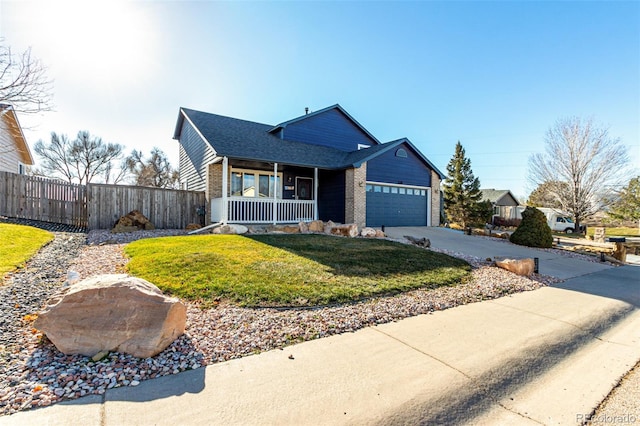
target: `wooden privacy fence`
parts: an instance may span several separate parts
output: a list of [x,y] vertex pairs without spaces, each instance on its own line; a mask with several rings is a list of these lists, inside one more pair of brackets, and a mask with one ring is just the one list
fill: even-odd
[[47,179],[39,177],[22,175],[0,171],[0,215],[11,217],[72,225],[80,227],[87,227],[87,214],[86,187]]
[[92,229],[111,229],[118,218],[133,210],[140,210],[158,229],[181,229],[190,223],[201,223],[203,217],[201,207],[206,205],[204,192],[175,190],[145,187],[101,184],[77,185],[38,177],[21,175],[0,171],[0,215],[11,217],[59,223]]
[[100,184],[89,184],[87,193],[88,205],[88,229],[110,229],[120,217],[133,210],[139,210],[159,229],[184,229],[188,223],[201,224],[202,216],[198,215],[199,208],[206,205],[204,192],[176,190],[146,187],[140,187]]

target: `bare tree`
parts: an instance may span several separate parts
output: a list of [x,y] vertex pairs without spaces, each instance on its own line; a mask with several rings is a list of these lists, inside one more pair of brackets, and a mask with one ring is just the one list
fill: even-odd
[[163,188],[176,188],[179,179],[177,171],[173,169],[165,153],[155,146],[151,151],[151,155],[149,159],[145,160],[141,151],[134,150],[126,160],[128,170],[132,174],[135,185]]
[[529,180],[535,185],[547,184],[548,194],[565,210],[573,215],[577,226],[585,219],[597,212],[601,207],[607,188],[618,184],[625,175],[623,171],[628,162],[627,148],[621,144],[620,139],[610,137],[607,129],[596,126],[592,119],[584,120],[577,117],[571,117],[558,120],[547,132],[545,139],[545,153],[531,156],[529,166]]
[[[92,136],[86,131],[80,131],[76,139],[71,142],[66,135],[59,135],[54,132],[51,133],[51,140],[49,144],[45,144],[42,140],[38,140],[34,146],[34,151],[43,159],[42,166],[43,172],[53,177],[60,177],[71,183],[88,184],[96,179],[109,183],[115,183],[125,177],[120,173],[116,173],[116,178],[112,180],[114,170],[113,163],[123,162],[123,145],[104,142],[101,138]],[[124,166],[120,168],[127,170]]]
[[18,113],[38,113],[44,111],[50,111],[52,107],[52,81],[46,77],[46,67],[37,59],[31,56],[31,48],[18,55],[14,54],[9,46],[4,45],[4,40],[0,38],[0,103],[11,104]]

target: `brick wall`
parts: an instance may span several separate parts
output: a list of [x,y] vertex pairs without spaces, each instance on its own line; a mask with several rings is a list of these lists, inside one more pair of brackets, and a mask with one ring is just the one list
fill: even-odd
[[357,168],[347,169],[345,173],[345,223],[356,223],[360,229],[366,225],[366,163]]
[[440,183],[441,181],[439,175],[435,171],[431,171],[431,178],[431,226],[440,226],[440,201],[441,197],[440,190]]

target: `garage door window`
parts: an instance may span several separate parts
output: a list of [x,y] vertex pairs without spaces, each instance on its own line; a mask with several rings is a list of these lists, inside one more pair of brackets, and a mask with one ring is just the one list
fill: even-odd
[[391,194],[405,195],[418,196],[426,196],[426,190],[422,189],[414,188],[410,188],[398,186],[385,185],[367,184],[366,187],[366,191],[369,192]]

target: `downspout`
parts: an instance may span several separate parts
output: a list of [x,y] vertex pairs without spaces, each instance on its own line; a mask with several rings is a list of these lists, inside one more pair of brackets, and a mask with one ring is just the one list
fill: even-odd
[[222,203],[223,209],[221,217],[221,222],[226,225],[228,220],[228,211],[229,209],[227,204],[228,202],[228,194],[227,196],[228,188],[228,157],[224,156],[222,162]]

